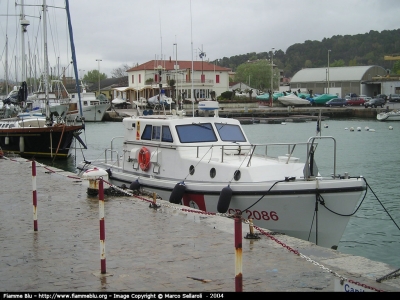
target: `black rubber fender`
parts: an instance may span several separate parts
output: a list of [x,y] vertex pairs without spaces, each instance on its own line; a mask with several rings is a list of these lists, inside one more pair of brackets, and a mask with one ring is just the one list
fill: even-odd
[[220,213],[225,213],[227,212],[230,205],[232,194],[232,189],[229,187],[231,186],[227,186],[222,189],[220,194],[217,206],[217,211]]
[[184,182],[181,182],[176,184],[172,192],[171,193],[169,200],[170,203],[178,204],[182,202],[181,201],[186,189],[186,184],[185,186]]
[[138,180],[137,178],[137,180],[132,182],[130,185],[129,189],[132,190],[139,190],[140,188],[140,184]]

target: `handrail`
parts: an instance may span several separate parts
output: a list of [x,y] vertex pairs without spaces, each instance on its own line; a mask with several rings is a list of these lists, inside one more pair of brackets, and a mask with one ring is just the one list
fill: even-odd
[[313,149],[309,148],[309,144],[311,141],[311,146],[313,145],[315,140],[318,139],[332,139],[334,143],[333,152],[334,150],[334,154],[333,171],[333,177],[336,178],[336,139],[331,136],[313,136],[315,137],[310,137],[307,143],[307,154],[306,167],[309,163],[309,157],[310,151]]
[[115,136],[117,137],[113,137],[111,140],[111,160],[113,160],[112,154],[113,152],[113,143],[115,139],[120,138],[124,138],[124,136]]
[[[216,155],[223,163],[224,161],[227,150],[231,151],[233,147],[241,147],[242,151],[244,146],[246,153],[244,159],[248,159],[248,163],[243,166],[250,167],[252,159],[255,155],[263,155],[268,158],[268,149],[274,146],[287,146],[287,150],[285,160],[286,164],[288,164],[293,156],[295,150],[300,146],[306,146],[306,153],[304,153],[300,156],[306,155],[305,160],[304,177],[306,179],[316,175],[313,174],[313,161],[311,159],[316,150],[318,145],[317,140],[330,139],[334,141],[333,152],[333,176],[336,177],[336,140],[331,136],[314,136],[309,138],[307,142],[292,143],[294,142],[286,143],[266,143],[262,144],[236,143],[215,143],[204,145],[199,145],[199,143],[191,144],[179,144],[181,145],[173,144],[169,145],[165,143],[156,142],[145,140],[147,141],[140,140],[136,141],[134,140],[124,141],[124,144],[151,147],[156,150],[163,149],[178,150],[183,149],[194,148],[196,152],[196,157],[200,160],[202,153],[206,153],[201,149],[213,149],[210,153],[211,156]],[[118,138],[124,138],[121,136],[117,136],[112,139],[111,144],[111,149],[106,149],[105,154],[107,157],[107,152],[111,152],[111,161],[113,161],[113,152],[119,153],[114,150],[113,141]],[[256,153],[256,149],[261,149],[264,148],[264,154]],[[120,166],[120,159],[118,155],[117,165]],[[274,155],[270,157],[278,158],[279,155]]]
[[[121,166],[120,165],[119,160],[120,162],[120,158],[117,150],[114,150],[107,148],[105,150],[105,163],[108,163],[107,156],[107,152],[111,152],[111,157],[113,152],[114,153],[115,152],[117,156],[117,167]],[[112,162],[113,162],[112,158],[111,161]]]

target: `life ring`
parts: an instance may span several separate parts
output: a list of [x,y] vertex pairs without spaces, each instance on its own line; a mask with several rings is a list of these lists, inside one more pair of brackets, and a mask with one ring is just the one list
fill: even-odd
[[138,160],[140,168],[144,171],[146,171],[149,169],[150,165],[150,152],[146,147],[142,147],[139,152],[138,156]]

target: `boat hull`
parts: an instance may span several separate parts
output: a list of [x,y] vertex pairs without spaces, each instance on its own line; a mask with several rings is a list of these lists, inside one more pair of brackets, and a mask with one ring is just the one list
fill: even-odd
[[[110,104],[97,104],[99,105],[94,105],[86,107],[82,107],[82,115],[85,121],[88,122],[98,122],[102,121],[107,110],[110,106]],[[67,119],[68,121],[72,121],[76,119],[81,117],[79,110],[76,106],[75,109],[73,108],[68,111],[67,115]]]
[[[281,182],[273,187],[273,182],[247,183],[242,185],[231,183],[232,196],[227,213],[232,214],[241,213],[242,217],[246,219],[252,218],[255,225],[269,230],[312,242],[324,247],[336,248],[348,223],[350,216],[358,202],[365,188],[362,180],[348,179],[325,179],[317,182],[300,180],[292,182]],[[116,185],[129,184],[138,180],[142,188],[156,193],[163,199],[168,201],[176,184],[182,181],[177,178],[149,177],[130,171],[123,171],[122,168],[117,168],[115,163],[104,163],[96,162],[96,167],[111,170],[110,182]],[[221,190],[229,184],[225,183],[213,183],[185,181],[186,189],[181,200],[181,204],[208,212],[217,213]],[[77,168],[84,169],[94,168],[94,166],[85,166],[81,164]],[[325,206],[316,200],[319,196],[323,199]],[[314,210],[318,206],[318,211]]]
[[67,126],[61,125],[62,126],[45,127],[6,128],[4,129],[0,128],[0,145],[5,153],[14,153],[26,158],[38,157],[51,158],[55,157],[65,159],[69,157],[73,138],[78,135],[83,127],[82,125],[71,125]]
[[377,114],[377,120],[382,121],[400,121],[400,112],[389,112],[387,113],[381,113]]

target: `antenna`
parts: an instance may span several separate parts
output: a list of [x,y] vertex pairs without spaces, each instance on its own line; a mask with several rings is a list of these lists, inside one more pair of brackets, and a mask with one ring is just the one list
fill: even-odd
[[163,59],[162,46],[162,38],[161,23],[161,15],[159,10],[159,14],[160,30],[160,40],[161,46],[160,44],[161,48],[161,57],[160,55],[161,60]]
[[193,47],[192,30],[192,11],[191,0],[190,3],[190,9],[191,27],[191,46],[192,60],[191,77],[191,90],[192,108],[192,115],[194,118],[194,98],[193,81],[193,64],[194,66],[193,59]]

